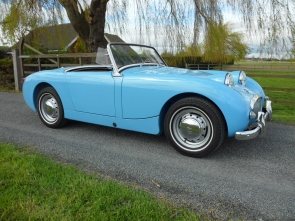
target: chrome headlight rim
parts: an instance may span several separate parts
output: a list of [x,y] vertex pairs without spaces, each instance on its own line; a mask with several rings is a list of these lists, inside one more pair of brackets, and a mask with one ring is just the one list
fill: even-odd
[[250,119],[253,119],[259,116],[258,113],[259,115],[259,113],[262,109],[262,96],[261,96],[257,94],[255,94],[250,101],[250,106],[251,110],[249,116]]
[[250,106],[253,111],[256,102],[260,99],[262,99],[262,97],[260,95],[256,94],[254,95],[253,96],[250,102]]
[[230,87],[234,87],[234,78],[232,74],[228,73],[227,73],[225,77],[225,79],[224,84]]
[[239,76],[238,80],[239,84],[243,85],[244,87],[246,85],[247,77],[246,73],[243,71],[242,70],[239,74]]

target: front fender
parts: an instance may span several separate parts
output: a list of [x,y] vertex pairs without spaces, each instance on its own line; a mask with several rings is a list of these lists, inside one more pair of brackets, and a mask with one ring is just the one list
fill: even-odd
[[216,106],[220,111],[224,117],[227,126],[228,132],[228,136],[233,137],[236,131],[243,130],[248,127],[249,121],[249,103],[247,99],[243,95],[237,91],[224,85],[216,84],[214,83],[215,86],[210,87],[202,85],[198,85],[199,92],[195,90],[193,92],[189,91],[187,93],[183,93],[175,94],[176,95],[166,102],[174,101],[176,97],[192,96],[192,95],[196,96],[200,96],[204,98],[209,100],[216,105]]
[[[192,94],[201,96],[213,102],[220,110],[223,115],[227,125],[229,136],[234,136],[235,132],[243,130],[249,125],[249,106],[241,93],[221,83],[205,77],[184,76],[160,74],[156,75],[157,74],[134,74],[127,71],[124,74],[122,85],[122,102],[123,118],[134,119],[140,119],[158,116],[162,113],[164,113],[163,108],[167,107],[167,102],[170,102],[174,98],[182,94]],[[162,115],[159,119],[163,119]]]

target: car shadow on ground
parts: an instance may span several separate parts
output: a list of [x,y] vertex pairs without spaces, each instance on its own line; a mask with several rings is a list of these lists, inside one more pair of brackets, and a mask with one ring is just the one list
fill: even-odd
[[[94,136],[112,137],[117,139],[121,139],[123,142],[127,140],[135,145],[139,142],[144,142],[152,148],[160,148],[166,151],[169,151],[177,153],[168,142],[166,138],[164,133],[158,135],[154,135],[131,131],[115,128],[80,122],[74,121],[70,121],[68,125],[62,129],[65,130],[79,130],[83,129],[84,132]],[[279,151],[284,148],[284,145],[278,146],[274,151],[273,145],[269,145],[266,143],[270,142],[270,135],[275,140],[278,133],[274,132],[273,133],[269,132],[271,133],[265,135],[265,136],[250,140],[240,141],[237,140],[233,137],[226,137],[220,147],[216,151],[205,158],[212,159],[224,158],[233,157],[241,157],[245,158],[252,157],[256,158],[260,157],[264,158],[271,152],[275,151]]]

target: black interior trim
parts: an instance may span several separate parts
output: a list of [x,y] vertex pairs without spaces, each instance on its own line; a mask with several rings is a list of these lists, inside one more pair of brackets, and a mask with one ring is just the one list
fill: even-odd
[[74,68],[67,71],[68,72],[98,72],[103,71],[103,72],[107,71],[111,71],[114,70],[110,67],[76,67],[78,68]]

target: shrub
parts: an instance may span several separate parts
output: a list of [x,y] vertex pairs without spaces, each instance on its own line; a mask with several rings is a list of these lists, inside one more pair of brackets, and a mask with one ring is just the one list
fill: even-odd
[[186,64],[195,64],[202,63],[202,57],[192,56],[163,56],[163,58],[168,65],[169,66],[183,68],[187,67],[186,66]]
[[[202,67],[206,67],[205,70],[207,67],[209,63],[212,68],[214,66],[212,62],[204,61],[204,58],[201,56],[187,56],[177,55],[175,56],[167,54],[162,54],[162,56],[165,61],[168,65],[169,66],[173,67],[186,68],[186,64],[192,64],[196,65],[199,64],[201,68]],[[234,64],[234,60],[230,57],[228,59],[227,65],[232,65]]]
[[9,90],[14,90],[14,80],[13,65],[13,61],[10,59],[0,59],[0,87],[2,87]]
[[11,51],[10,50],[10,48],[9,47],[1,46],[0,47],[0,59],[7,58],[8,57],[7,52]]

